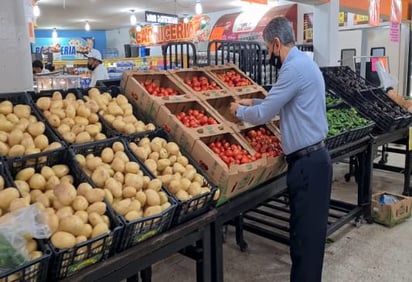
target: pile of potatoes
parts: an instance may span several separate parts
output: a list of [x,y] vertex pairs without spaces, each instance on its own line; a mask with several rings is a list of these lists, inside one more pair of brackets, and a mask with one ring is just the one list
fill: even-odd
[[125,134],[130,134],[142,132],[147,131],[151,131],[155,130],[155,126],[151,123],[146,124],[136,118],[133,114],[133,108],[126,97],[120,93],[117,97],[113,97],[108,93],[101,93],[97,88],[91,88],[88,92],[88,96],[84,97],[88,101],[92,101],[96,102],[99,108],[99,112],[108,123],[115,129],[119,132]]
[[197,172],[196,168],[190,164],[187,158],[181,154],[180,150],[177,144],[173,142],[168,142],[163,138],[155,137],[151,140],[145,136],[137,144],[132,141],[129,145],[130,148],[136,155],[155,176],[161,180],[170,193],[174,195],[181,201],[186,201],[194,197],[202,194],[211,192],[210,188],[205,185],[205,181],[203,176]]
[[[0,174],[0,224],[6,220],[7,220],[5,215],[21,207],[20,205],[16,205],[15,199],[19,199],[20,195],[18,191],[15,187],[5,187],[5,183],[4,179]],[[25,235],[26,243],[26,247],[27,253],[32,260],[36,259],[44,255],[40,250],[38,245],[36,241],[28,234]]]
[[106,139],[106,135],[102,131],[102,125],[99,121],[98,110],[97,104],[93,101],[86,102],[81,99],[77,99],[73,93],[68,93],[64,100],[60,92],[56,91],[52,95],[52,97],[41,97],[36,101],[36,105],[42,112],[52,127],[56,129],[68,143],[76,143],[76,144]]
[[85,172],[99,188],[103,189],[106,199],[117,213],[122,216],[127,220],[131,221],[150,216],[157,215],[171,206],[168,200],[167,194],[161,190],[162,182],[158,179],[151,180],[149,176],[145,176],[138,163],[131,161],[125,152],[124,144],[116,140],[111,146],[103,149],[100,156],[96,156],[92,154],[85,156],[77,153],[76,158]]
[[9,203],[9,211],[35,204],[47,214],[49,226],[52,234],[51,241],[54,247],[61,249],[72,248],[77,244],[110,232],[110,224],[109,217],[106,215],[105,192],[101,189],[94,188],[86,182],[80,183],[76,188],[73,184],[73,176],[69,174],[70,171],[68,166],[64,164],[58,164],[51,166],[43,166],[38,173],[31,167],[20,170],[16,175],[14,181],[23,198],[12,196],[6,198]]
[[0,103],[0,154],[10,157],[13,157],[38,153],[56,149],[61,147],[60,142],[53,142],[49,144],[49,139],[45,134],[46,126],[42,121],[38,121],[36,117],[31,114],[31,109],[29,105],[19,104],[13,105],[12,102],[6,100]]

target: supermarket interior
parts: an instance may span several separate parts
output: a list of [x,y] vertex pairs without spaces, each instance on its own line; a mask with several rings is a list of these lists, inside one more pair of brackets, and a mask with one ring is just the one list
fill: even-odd
[[[410,249],[412,194],[412,135],[412,89],[412,0],[297,0],[233,0],[229,1],[193,0],[112,1],[108,0],[3,0],[0,12],[0,239],[0,282],[25,281],[126,281],[231,282],[246,281],[267,282],[411,281],[412,253]],[[331,184],[323,162],[311,163],[323,151],[332,173]],[[315,215],[325,193],[323,220]],[[277,18],[286,20],[282,32],[274,27]],[[322,186],[331,188],[330,198]],[[299,66],[290,73],[292,63]],[[288,31],[293,41],[286,42]]]

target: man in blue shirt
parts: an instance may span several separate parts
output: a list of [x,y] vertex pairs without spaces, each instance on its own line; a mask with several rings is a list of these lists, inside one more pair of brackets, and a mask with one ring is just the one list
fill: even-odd
[[239,119],[257,125],[265,123],[279,114],[282,137],[282,147],[288,163],[287,183],[290,200],[290,253],[292,262],[291,281],[296,282],[316,282],[321,281],[331,187],[332,173],[332,166],[330,156],[323,141],[327,135],[328,127],[326,116],[325,95],[325,86],[323,77],[318,67],[309,57],[294,46],[294,34],[293,29],[286,18],[279,17],[272,20],[265,28],[263,32],[263,37],[270,55],[270,62],[280,68],[278,78],[265,99],[243,99],[230,104],[230,111]]

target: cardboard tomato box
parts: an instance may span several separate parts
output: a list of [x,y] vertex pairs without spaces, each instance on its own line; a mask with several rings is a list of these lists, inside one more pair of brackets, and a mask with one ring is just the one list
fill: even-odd
[[[141,111],[143,111],[146,116],[153,120],[157,115],[159,108],[164,102],[171,101],[181,102],[189,100],[193,98],[179,82],[175,81],[167,72],[161,71],[147,71],[145,72],[133,73],[128,78],[125,90],[125,95],[134,100]],[[150,94],[144,85],[147,83],[151,83],[155,85],[175,91],[179,94],[175,96],[157,96]],[[148,89],[153,88],[152,85],[148,85]]]
[[253,155],[253,150],[233,133],[225,133],[201,138],[195,142],[191,154],[194,159],[203,169],[212,182],[219,186],[221,193],[217,205],[220,205],[224,203],[229,199],[250,189],[262,182],[262,177],[264,176],[265,166],[266,165],[265,160],[261,159],[251,162],[243,164],[232,164],[228,165],[207,145],[213,142],[221,141],[225,140],[233,144],[241,145],[245,149]]
[[[191,153],[195,141],[202,137],[229,132],[231,132],[230,128],[223,123],[213,112],[206,108],[204,104],[200,101],[193,98],[192,100],[183,102],[173,102],[163,103],[160,107],[157,115],[155,119],[155,123],[169,133],[176,141],[179,145],[187,151]],[[204,111],[205,115],[212,118],[216,121],[216,124],[210,124],[194,128],[185,126],[178,118],[177,115],[182,112],[186,113],[190,110],[199,111]]]
[[[231,93],[228,88],[223,84],[215,77],[206,71],[202,68],[198,68],[194,68],[181,70],[171,70],[169,71],[177,80],[181,82],[188,91],[198,98],[202,99],[210,97],[219,97],[226,96]],[[205,85],[212,85],[215,89],[211,89]]]
[[262,87],[257,84],[234,64],[227,64],[223,65],[218,65],[206,67],[206,70],[213,76],[236,94],[241,94],[259,91],[266,91]]
[[[372,195],[371,213],[373,218],[375,222],[391,227],[403,221],[411,216],[412,197],[409,197],[401,195],[385,192],[379,192]],[[381,197],[385,196],[390,196],[394,197],[397,201],[393,203],[382,203],[381,198]]]

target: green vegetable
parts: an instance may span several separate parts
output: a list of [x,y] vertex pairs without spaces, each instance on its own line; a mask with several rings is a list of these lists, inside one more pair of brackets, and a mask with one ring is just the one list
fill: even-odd
[[349,109],[331,109],[327,111],[328,129],[329,127],[328,137],[334,136],[346,131],[356,128],[360,127],[365,126],[370,123],[370,121],[359,116],[354,107]]
[[326,95],[326,106],[331,106],[336,105],[342,102],[343,101],[339,98],[336,98],[330,95]]
[[16,250],[4,236],[0,233],[0,269],[5,270],[9,270],[14,268],[22,264],[26,261],[25,257],[19,252],[21,251]]

